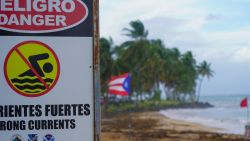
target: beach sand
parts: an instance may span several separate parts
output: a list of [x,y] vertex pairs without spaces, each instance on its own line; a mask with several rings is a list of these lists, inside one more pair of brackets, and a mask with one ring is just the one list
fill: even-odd
[[123,114],[115,116],[111,118],[102,118],[102,129],[101,140],[104,141],[245,141],[244,136],[238,135],[223,134],[218,132],[222,129],[218,129],[210,128],[197,124],[180,121],[174,120],[166,117],[162,115],[158,112],[143,112],[141,113]]

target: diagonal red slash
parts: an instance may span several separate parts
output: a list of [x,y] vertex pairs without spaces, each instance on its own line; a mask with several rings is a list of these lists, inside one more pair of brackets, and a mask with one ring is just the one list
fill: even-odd
[[46,83],[42,78],[33,67],[26,59],[23,55],[18,49],[18,48],[13,49],[16,51],[21,58],[32,71],[39,80],[46,88],[47,89],[49,89],[49,87]]

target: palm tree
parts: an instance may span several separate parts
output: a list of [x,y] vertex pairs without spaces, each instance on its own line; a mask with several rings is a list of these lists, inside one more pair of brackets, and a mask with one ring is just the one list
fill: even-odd
[[135,20],[137,21],[132,21],[128,24],[132,27],[130,28],[124,28],[123,30],[128,32],[125,34],[124,35],[128,36],[136,40],[142,40],[147,38],[148,34],[148,30],[145,30],[144,24],[139,20]]
[[104,38],[100,38],[100,67],[101,83],[101,88],[102,94],[105,94],[107,91],[107,81],[111,78],[114,61],[112,57],[112,49],[113,43],[112,38],[108,39]]
[[202,61],[198,67],[197,65],[197,71],[200,76],[200,80],[199,78],[200,81],[198,89],[198,94],[197,101],[199,102],[201,87],[202,83],[204,78],[207,77],[208,80],[210,77],[213,77],[214,72],[215,71],[211,70],[210,65],[211,67],[211,63],[206,63],[208,62],[204,61],[203,62]]
[[182,77],[180,77],[179,90],[182,94],[184,97],[183,101],[184,100],[189,96],[189,99],[193,101],[195,101],[195,92],[196,82],[195,80],[197,79],[196,62],[195,58],[193,57],[192,52],[188,51],[182,55],[181,60],[182,65],[182,70],[180,76]]
[[152,96],[153,98],[155,94],[160,93],[160,84],[162,81],[164,70],[163,65],[164,67],[164,56],[163,56],[165,48],[161,40],[151,40],[149,44],[145,47],[147,47],[143,54],[146,56],[145,60],[146,60],[141,69],[142,71],[142,83],[143,83],[142,87],[144,91],[150,94],[153,92],[154,95]]
[[143,73],[141,68],[143,67],[147,59],[147,58],[149,51],[148,52],[149,41],[147,40],[148,32],[145,28],[143,23],[139,20],[135,20],[137,21],[131,21],[129,24],[130,28],[125,28],[122,30],[126,32],[124,35],[132,38],[133,40],[132,41],[128,41],[122,44],[120,49],[121,59],[124,63],[129,69],[132,74],[132,84],[135,84],[133,88],[132,89],[136,92],[137,96],[137,102],[138,100],[138,96],[140,95],[142,100],[142,89],[143,85],[142,80]]
[[181,55],[180,51],[176,48],[165,48],[164,55],[164,64],[163,66],[164,70],[163,79],[163,83],[165,86],[165,90],[166,98],[169,99],[176,99],[176,89],[178,82],[180,74],[182,70],[182,65],[180,60],[181,56]]

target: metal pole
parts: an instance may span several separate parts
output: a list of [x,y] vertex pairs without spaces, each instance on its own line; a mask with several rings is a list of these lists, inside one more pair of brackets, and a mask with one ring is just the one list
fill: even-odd
[[248,96],[247,98],[247,124],[249,124],[249,109],[248,100]]
[[99,141],[101,140],[100,136],[101,132],[101,118],[100,99],[100,62],[99,58],[100,60],[99,54],[100,56],[99,39],[99,0],[93,0],[93,13],[94,33],[93,46],[94,44],[94,52],[93,56],[94,64],[94,85],[94,98],[95,106],[94,111],[95,109],[94,118],[94,141]]

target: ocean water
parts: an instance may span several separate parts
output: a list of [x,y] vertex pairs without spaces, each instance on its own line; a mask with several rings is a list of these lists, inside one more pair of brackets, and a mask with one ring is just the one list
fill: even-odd
[[203,96],[200,101],[207,102],[208,102],[214,105],[216,107],[205,109],[178,109],[164,110],[160,111],[161,113],[162,114],[173,119],[174,119],[191,122],[196,123],[210,127],[217,128],[221,129],[219,131],[223,133],[238,134],[244,134],[244,129],[247,122],[247,108],[241,108],[240,105],[241,100],[247,96],[245,95],[226,95],[222,96]]

